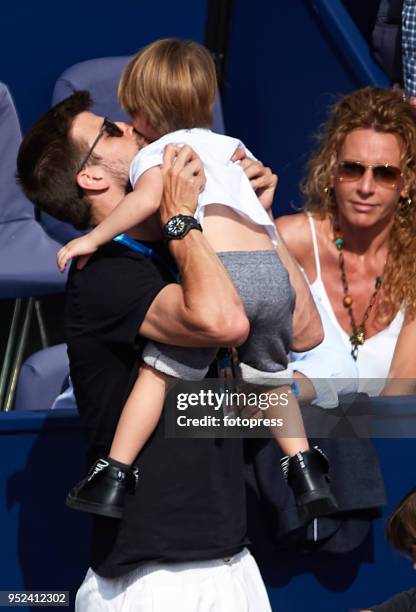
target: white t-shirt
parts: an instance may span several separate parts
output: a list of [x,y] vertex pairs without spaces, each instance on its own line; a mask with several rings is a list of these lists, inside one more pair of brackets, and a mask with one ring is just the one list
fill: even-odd
[[203,226],[204,208],[210,204],[221,204],[230,207],[244,217],[256,224],[265,226],[274,245],[277,245],[277,234],[274,224],[258,199],[239,163],[230,161],[233,154],[239,146],[244,146],[247,156],[256,159],[238,139],[214,133],[210,129],[194,128],[186,130],[181,130],[165,135],[142,149],[133,160],[130,167],[130,181],[133,187],[141,175],[150,168],[162,164],[164,148],[167,144],[188,145],[192,147],[199,156],[204,165],[206,177],[206,185],[204,191],[200,194],[195,217]]

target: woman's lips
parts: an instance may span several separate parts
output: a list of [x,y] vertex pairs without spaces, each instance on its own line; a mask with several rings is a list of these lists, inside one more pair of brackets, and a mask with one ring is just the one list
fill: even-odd
[[351,203],[354,209],[358,212],[364,212],[362,213],[371,212],[376,206],[376,204],[371,204],[366,202],[352,201]]

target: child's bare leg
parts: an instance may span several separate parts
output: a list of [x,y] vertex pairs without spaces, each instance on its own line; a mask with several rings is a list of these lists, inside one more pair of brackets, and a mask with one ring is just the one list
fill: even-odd
[[309,449],[309,445],[308,441],[306,437],[301,437],[297,438],[291,437],[280,437],[276,431],[276,439],[282,451],[285,455],[292,456],[299,452],[303,452]]
[[134,491],[138,481],[138,469],[130,466],[154,430],[160,418],[169,383],[175,380],[147,366],[143,366],[121,414],[111,449],[109,457],[99,459],[92,467],[88,475],[69,492],[67,499],[67,505],[74,509],[117,518],[122,517],[126,493]]
[[286,457],[281,460],[283,473],[293,491],[300,514],[304,521],[308,521],[317,516],[328,514],[337,510],[337,503],[329,487],[327,474],[328,470],[328,462],[324,454],[317,447],[310,449],[304,428],[303,421],[298,402],[289,386],[283,386],[276,389],[266,391],[268,396],[272,393],[288,399],[287,405],[280,405],[276,402],[270,402],[266,410],[262,411],[268,419],[283,419],[283,428],[289,432],[289,436],[281,436],[282,428],[278,427],[271,428],[272,433]]
[[113,440],[109,455],[111,459],[131,465],[155,429],[161,416],[166,395],[171,378],[147,366],[141,366],[138,377],[122,411]]
[[288,404],[284,406],[271,404],[264,412],[267,418],[274,419],[283,419],[283,429],[288,429],[291,434],[287,437],[282,435],[282,428],[278,427],[272,427],[271,430],[274,437],[285,455],[292,457],[297,453],[309,450],[309,444],[305,432],[303,420],[298,402],[290,386],[281,386],[265,393],[269,394],[273,393],[288,399]]

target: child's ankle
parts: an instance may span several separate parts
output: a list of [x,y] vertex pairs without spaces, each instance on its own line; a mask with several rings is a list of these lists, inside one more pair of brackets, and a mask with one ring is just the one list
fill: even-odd
[[113,458],[109,455],[107,458],[108,462],[115,467],[116,467],[123,470],[127,470],[132,466],[129,464],[127,464],[119,461]]

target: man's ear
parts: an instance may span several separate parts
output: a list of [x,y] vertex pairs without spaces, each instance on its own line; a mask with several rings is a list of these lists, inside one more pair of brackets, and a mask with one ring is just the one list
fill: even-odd
[[96,165],[87,166],[77,174],[76,180],[79,187],[84,190],[101,191],[109,187],[109,179],[107,174],[105,170],[102,166]]

